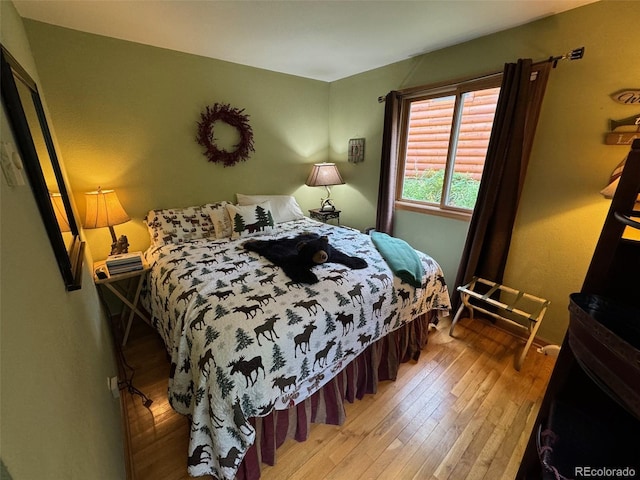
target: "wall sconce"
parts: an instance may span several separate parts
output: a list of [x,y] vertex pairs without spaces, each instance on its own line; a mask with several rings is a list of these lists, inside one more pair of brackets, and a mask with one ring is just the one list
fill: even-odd
[[126,236],[122,234],[118,240],[112,226],[128,222],[130,218],[123,208],[114,190],[102,190],[99,186],[97,191],[89,192],[85,192],[86,204],[86,209],[84,227],[89,229],[109,227],[112,239],[111,255],[127,253],[129,244]]
[[314,164],[313,168],[308,178],[305,182],[307,186],[324,186],[327,191],[327,198],[321,200],[321,206],[320,210],[325,211],[334,211],[335,207],[330,198],[330,186],[344,184],[344,182],[335,164],[336,163],[320,163]]

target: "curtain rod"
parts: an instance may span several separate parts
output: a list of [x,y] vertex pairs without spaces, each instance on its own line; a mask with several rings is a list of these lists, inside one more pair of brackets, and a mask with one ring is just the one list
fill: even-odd
[[563,60],[577,60],[582,59],[584,55],[585,47],[580,47],[575,49],[574,49],[567,53],[563,55],[557,56],[553,56],[549,57],[548,62],[553,62],[553,68],[556,68],[558,61]]
[[[534,65],[537,64],[549,62],[553,62],[552,68],[557,68],[557,63],[561,60],[577,60],[582,59],[584,55],[585,47],[580,47],[575,49],[574,49],[567,53],[562,55],[556,56],[550,56],[547,60],[538,62],[534,63]],[[379,103],[384,103],[387,95],[382,95],[377,98]],[[487,75],[487,76],[496,75],[494,74]]]

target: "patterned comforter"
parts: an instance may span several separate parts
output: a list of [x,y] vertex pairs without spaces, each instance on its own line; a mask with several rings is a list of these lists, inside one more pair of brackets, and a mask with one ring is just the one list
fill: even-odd
[[277,267],[256,253],[247,251],[242,246],[245,240],[199,240],[150,248],[145,254],[152,269],[142,298],[153,318],[154,325],[162,337],[172,361],[168,393],[172,408],[192,419],[188,463],[189,474],[193,476],[209,474],[221,479],[232,479],[256,434],[247,418],[266,415],[274,409],[285,409],[309,397],[373,342],[424,313],[435,309],[447,314],[450,307],[447,289],[440,266],[426,254],[418,253],[426,271],[421,288],[413,288],[394,276],[368,236],[353,230],[304,219],[279,224],[277,233],[259,239],[292,237],[306,230],[329,236],[331,245],[347,254],[366,258],[369,267],[354,271],[342,265],[326,263],[312,268],[320,281],[313,285],[295,284]]

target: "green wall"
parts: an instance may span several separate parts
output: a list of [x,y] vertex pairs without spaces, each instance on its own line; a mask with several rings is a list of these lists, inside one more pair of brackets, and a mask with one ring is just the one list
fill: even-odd
[[[325,190],[303,186],[313,163],[328,160],[328,84],[187,54],[70,30],[32,21],[26,22],[41,76],[48,89],[52,114],[79,209],[84,210],[84,192],[94,190],[99,186],[115,189],[124,207],[134,221],[115,227],[116,233],[128,235],[132,250],[144,250],[148,245],[148,235],[142,221],[149,209],[185,206],[221,200],[235,201],[235,193],[294,193],[304,208],[314,208]],[[246,110],[254,133],[255,152],[248,161],[227,168],[207,161],[195,139],[201,111],[217,102]],[[85,232],[97,258],[104,258],[108,253],[110,238],[107,228]]]
[[[397,89],[502,70],[503,64],[526,56],[538,61],[585,45],[585,59],[574,62],[562,62],[552,72],[538,128],[504,283],[550,299],[552,304],[539,332],[542,337],[559,344],[568,324],[568,294],[579,290],[609,204],[598,194],[613,167],[624,157],[629,148],[602,144],[609,118],[622,118],[638,112],[609,100],[609,94],[620,89],[636,87],[639,72],[632,36],[640,19],[636,1],[602,1],[500,33],[407,60],[329,84],[69,30],[32,21],[24,21],[46,91],[78,207],[83,210],[82,192],[97,188],[116,188],[133,221],[115,228],[129,236],[133,249],[144,249],[148,243],[142,217],[151,208],[186,205],[222,199],[234,200],[234,192],[295,194],[305,210],[316,206],[323,191],[302,185],[313,162],[329,159],[338,163],[347,184],[331,189],[345,223],[361,229],[374,224],[378,183],[383,109],[376,97]],[[255,135],[256,152],[248,162],[227,169],[207,162],[193,138],[201,109],[215,102],[229,103],[248,112]],[[465,221],[402,212],[397,213],[396,234],[437,258],[452,288],[468,225]],[[365,137],[365,162],[353,166],[346,161],[348,139]],[[97,258],[105,257],[109,239],[106,229],[85,232]]]
[[[83,213],[83,192],[97,187],[116,188],[133,221],[115,228],[128,235],[135,249],[146,248],[146,233],[141,221],[147,209],[233,198],[233,193],[295,193],[304,209],[314,207],[323,192],[303,185],[311,163],[328,159],[338,162],[347,183],[332,190],[346,223],[361,228],[374,225],[383,111],[376,98],[390,90],[499,70],[504,63],[522,57],[541,59],[584,45],[587,53],[582,61],[560,63],[551,76],[526,183],[507,270],[506,283],[546,297],[554,301],[539,333],[559,343],[566,328],[568,293],[579,290],[609,203],[597,194],[613,168],[628,151],[627,147],[605,146],[602,141],[610,120],[637,114],[637,109],[613,103],[607,95],[622,88],[637,88],[640,74],[633,37],[640,20],[636,2],[600,2],[504,32],[328,84],[78,32],[21,19],[9,1],[0,1],[1,41],[40,84],[78,210]],[[90,277],[91,252],[103,259],[110,241],[106,230],[83,231],[89,245],[81,291],[66,293],[29,188],[7,186],[4,176],[0,182],[1,247],[0,454],[14,478],[124,478],[119,407],[107,391],[105,378],[115,373],[110,341]],[[256,152],[249,161],[229,169],[207,163],[194,140],[196,123],[203,108],[217,101],[246,109],[254,129]],[[449,284],[453,281],[467,226],[465,222],[398,211],[395,233],[433,255],[443,266]],[[354,166],[345,162],[348,138],[366,137],[366,162]],[[3,113],[0,132],[4,141],[10,133]]]
[[[379,166],[380,139],[384,105],[377,102],[377,97],[391,90],[477,75],[501,70],[504,63],[528,57],[539,61],[584,45],[586,50],[583,60],[560,62],[551,74],[537,132],[515,229],[504,282],[509,285],[549,299],[553,302],[539,331],[540,336],[554,343],[560,343],[568,324],[568,295],[580,288],[610,203],[597,193],[606,184],[611,171],[629,150],[629,146],[606,146],[603,142],[610,118],[619,119],[638,113],[638,107],[620,105],[610,100],[609,94],[624,88],[637,88],[640,71],[632,35],[640,21],[640,13],[634,1],[602,1],[526,25],[335,82],[331,86],[330,144],[333,150],[344,155],[348,138],[356,134],[367,138],[367,181],[362,190],[367,198],[375,198]],[[454,282],[468,224],[457,220],[400,211],[396,215],[395,234],[433,255],[442,265],[451,288]],[[375,203],[362,205],[361,213],[369,218],[375,216]]]
[[[1,252],[0,275],[0,457],[14,479],[119,479],[125,476],[119,401],[113,398],[105,380],[117,373],[109,334],[92,280],[90,251],[86,256],[81,290],[66,293],[63,282],[33,196],[28,186],[8,186],[3,174],[0,183]],[[40,85],[46,110],[47,90],[40,82],[22,20],[10,2],[0,1],[0,34],[2,43]],[[0,120],[0,140],[14,143],[3,108]]]

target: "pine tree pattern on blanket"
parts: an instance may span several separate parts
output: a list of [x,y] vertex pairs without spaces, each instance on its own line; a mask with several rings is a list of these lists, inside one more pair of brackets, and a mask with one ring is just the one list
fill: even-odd
[[259,238],[268,239],[290,237],[309,231],[328,236],[332,245],[349,255],[364,257],[369,265],[365,269],[352,270],[342,265],[326,263],[313,268],[320,282],[310,285],[294,283],[280,269],[258,254],[244,250],[242,240],[203,239],[149,248],[145,255],[152,268],[142,298],[152,315],[154,326],[162,336],[171,361],[168,395],[173,409],[191,418],[188,470],[193,477],[208,474],[220,479],[233,479],[247,450],[255,441],[255,432],[248,419],[269,414],[274,409],[286,409],[306,399],[324,385],[373,342],[429,311],[437,310],[447,315],[450,307],[448,292],[440,266],[426,254],[419,254],[425,270],[422,286],[416,289],[394,276],[368,236],[353,230],[302,219],[276,225],[276,233]]

